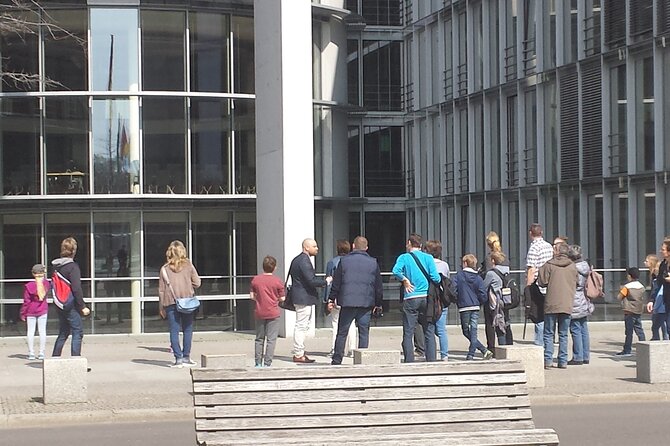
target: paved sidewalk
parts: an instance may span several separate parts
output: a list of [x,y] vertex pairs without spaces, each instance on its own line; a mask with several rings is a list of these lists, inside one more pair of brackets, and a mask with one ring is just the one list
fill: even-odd
[[[168,366],[174,361],[168,349],[168,334],[133,336],[125,335],[85,336],[83,351],[92,369],[88,376],[88,403],[48,405],[42,403],[42,373],[40,361],[27,361],[24,338],[0,338],[0,427],[34,426],[39,424],[154,420],[187,420],[192,417],[192,402],[189,369],[173,369]],[[590,323],[592,346],[591,364],[584,366],[570,366],[564,370],[554,368],[546,372],[546,388],[530,390],[533,404],[552,404],[621,401],[665,401],[670,399],[670,384],[647,384],[636,382],[635,357],[617,358],[612,355],[621,350],[623,339],[623,322]],[[195,333],[192,358],[198,360],[201,354],[245,353],[249,359],[249,366],[253,365],[253,334],[245,333]],[[318,329],[315,337],[306,341],[307,353],[318,361],[315,366],[327,366],[331,361],[326,355],[330,349],[331,333],[329,329]],[[370,348],[400,348],[401,328],[373,327],[371,334]],[[273,367],[312,367],[291,363],[292,338],[278,340]],[[464,360],[466,341],[457,326],[449,326],[450,361]],[[528,325],[527,341],[521,341],[522,326],[513,326],[518,342],[531,342],[533,327]],[[49,345],[53,346],[53,338],[49,338]],[[345,358],[344,363],[351,363],[351,359]]]

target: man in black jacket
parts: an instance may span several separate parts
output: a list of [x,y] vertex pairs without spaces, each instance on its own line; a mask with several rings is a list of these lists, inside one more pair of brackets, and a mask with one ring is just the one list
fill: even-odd
[[382,280],[379,266],[376,260],[367,254],[368,242],[364,236],[357,236],[354,241],[352,253],[342,258],[338,267],[335,271],[328,304],[331,309],[336,303],[341,307],[338,324],[338,330],[331,364],[336,365],[341,364],[344,353],[344,348],[350,325],[355,320],[358,328],[359,338],[358,348],[367,348],[369,341],[369,328],[372,309],[381,309],[383,301],[383,291]]
[[324,279],[316,277],[315,270],[310,259],[318,253],[318,246],[316,241],[312,239],[305,239],[302,244],[303,251],[292,260],[289,270],[289,275],[291,279],[291,296],[296,309],[296,318],[294,332],[293,363],[314,363],[313,359],[308,358],[305,354],[304,342],[305,336],[309,329],[314,307],[318,300],[318,288],[324,287],[332,281],[331,276]]

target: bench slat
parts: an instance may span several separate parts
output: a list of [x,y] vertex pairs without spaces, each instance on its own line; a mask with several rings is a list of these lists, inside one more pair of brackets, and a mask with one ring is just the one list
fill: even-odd
[[241,430],[248,429],[252,430],[271,429],[296,429],[315,428],[323,426],[341,427],[350,426],[360,426],[409,425],[427,423],[449,423],[471,421],[531,419],[532,415],[530,409],[523,408],[515,410],[499,409],[471,411],[454,411],[430,412],[429,420],[420,413],[409,414],[405,413],[377,414],[360,414],[304,416],[298,416],[287,419],[283,417],[228,418],[208,419],[196,419],[196,430]]
[[265,379],[272,380],[291,380],[305,378],[338,378],[369,376],[410,376],[435,375],[508,373],[519,373],[524,371],[523,365],[517,361],[503,360],[489,361],[443,362],[377,365],[343,365],[338,367],[302,365],[298,366],[262,368],[212,369],[200,368],[191,369],[191,375],[194,382],[224,380],[230,381],[235,380],[241,381]]
[[[193,389],[194,393],[209,392],[255,391],[287,390],[299,388],[304,389],[319,389],[323,390],[367,387],[420,387],[427,386],[435,388],[441,386],[457,386],[485,384],[489,385],[508,384],[514,384],[526,382],[525,373],[510,373],[502,374],[492,373],[487,375],[482,374],[470,375],[452,375],[442,376],[438,375],[416,376],[394,376],[390,381],[388,377],[353,377],[346,379],[329,377],[320,379],[306,378],[302,379],[282,380],[239,381],[231,382],[224,381],[204,382],[193,382]],[[436,393],[440,392],[436,388]]]
[[[406,426],[389,426],[362,428],[323,428],[303,430],[297,436],[295,431],[268,430],[251,432],[245,431],[199,432],[197,438],[199,443],[216,444],[257,444],[301,442],[303,444],[321,444],[325,441],[331,440],[337,444],[345,444],[347,439],[355,439],[350,443],[366,444],[362,439],[376,440],[381,439],[391,439],[397,444],[403,444],[405,439],[410,439],[415,436],[422,435],[430,437],[434,435],[445,436],[449,434],[479,437],[498,431],[526,431],[530,433],[536,431],[553,431],[545,429],[536,430],[530,421],[491,421],[489,422],[431,425],[416,426],[410,429]],[[440,444],[459,444],[458,442]]]
[[[418,397],[418,389],[401,387],[392,389],[384,388],[350,389],[346,390],[334,389],[324,392],[319,389],[304,390],[299,389],[282,392],[235,392],[194,394],[194,405],[199,406],[207,406],[243,403],[248,404],[265,404],[295,401],[318,402],[343,401],[380,401],[414,399]],[[441,387],[438,398],[450,398],[473,397],[485,395],[494,396],[519,396],[528,394],[528,387],[524,384],[513,384],[496,386],[486,385],[458,386]]]
[[425,412],[428,406],[431,411],[475,410],[499,408],[517,408],[530,406],[530,401],[528,396],[520,397],[491,397],[448,399],[421,399],[394,401],[336,402],[325,402],[319,403],[307,402],[283,404],[277,403],[270,405],[245,405],[241,404],[212,407],[196,407],[195,418],[231,418],[265,416],[312,416],[320,414],[329,415],[341,414],[416,412]]

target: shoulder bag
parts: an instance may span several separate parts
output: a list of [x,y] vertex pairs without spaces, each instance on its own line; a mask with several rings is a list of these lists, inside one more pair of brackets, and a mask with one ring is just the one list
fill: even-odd
[[178,298],[175,293],[173,288],[169,280],[165,267],[161,268],[161,273],[175,299],[176,303],[176,307],[178,312],[188,314],[194,313],[199,308],[200,304],[199,299],[195,296],[193,296]]

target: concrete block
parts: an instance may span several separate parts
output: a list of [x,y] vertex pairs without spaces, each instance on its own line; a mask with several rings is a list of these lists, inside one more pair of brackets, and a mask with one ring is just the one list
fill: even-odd
[[354,364],[370,365],[391,364],[399,364],[401,361],[401,352],[398,350],[380,350],[358,349],[353,349],[353,356]]
[[245,354],[220,354],[216,355],[210,354],[203,354],[201,357],[201,367],[206,368],[238,368],[251,366]]
[[643,341],[636,344],[636,360],[637,380],[641,382],[650,383],[670,383],[670,341]]
[[70,403],[83,403],[88,401],[87,396],[87,359],[82,357],[73,357],[71,358],[46,358],[43,362],[43,400],[45,404]]
[[515,344],[496,347],[496,358],[501,359],[516,360],[521,362],[524,367],[526,373],[528,386],[532,388],[541,388],[545,387],[544,355],[544,349],[540,346],[525,344]]

